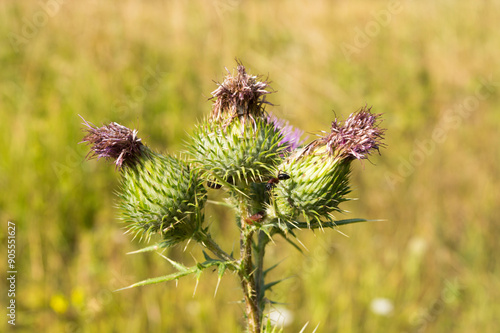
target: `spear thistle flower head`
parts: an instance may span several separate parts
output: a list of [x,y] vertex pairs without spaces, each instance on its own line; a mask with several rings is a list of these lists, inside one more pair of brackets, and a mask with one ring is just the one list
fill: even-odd
[[204,172],[207,177],[207,181],[211,183],[214,179],[222,181],[232,180],[237,183],[248,184],[255,182],[261,182],[270,176],[272,168],[281,162],[283,156],[297,139],[290,136],[285,138],[286,128],[269,118],[264,108],[265,104],[272,104],[265,100],[265,95],[269,94],[269,83],[259,77],[248,74],[244,66],[239,61],[235,75],[229,72],[223,82],[218,84],[218,88],[212,92],[214,103],[209,119],[201,124],[194,132],[189,148],[189,152],[195,162]]
[[111,123],[98,128],[94,125],[84,120],[87,133],[83,141],[92,146],[87,158],[112,158],[121,172],[120,189],[117,194],[120,199],[119,206],[121,210],[122,219],[127,226],[128,232],[145,239],[149,239],[154,233],[162,236],[164,245],[173,245],[190,238],[202,228],[203,218],[202,210],[206,199],[206,191],[197,171],[193,170],[187,162],[171,156],[164,156],[152,151],[142,143],[136,131],[115,123]]
[[104,125],[100,128],[88,122],[82,117],[84,124],[88,128],[84,129],[87,133],[82,142],[85,142],[92,147],[90,151],[87,155],[87,159],[100,158],[114,159],[117,167],[122,168],[124,164],[129,166],[135,164],[146,152],[145,147],[137,136],[137,130],[132,130],[117,123],[113,122],[108,125]]
[[273,205],[268,207],[267,215],[291,222],[304,218],[308,224],[315,223],[321,225],[322,219],[333,219],[331,213],[342,210],[337,206],[344,201],[348,200],[347,196],[350,191],[349,183],[351,162],[356,159],[366,159],[371,152],[385,145],[382,142],[385,130],[379,127],[381,114],[372,114],[369,108],[364,107],[359,111],[350,115],[343,124],[336,119],[332,123],[331,132],[313,141],[303,148],[296,151],[280,165],[279,169],[291,178],[285,182],[280,182],[274,189]]
[[245,67],[240,63],[238,63],[236,74],[232,74],[226,69],[228,73],[223,82],[218,84],[218,88],[211,93],[213,97],[214,101],[213,107],[210,118],[211,122],[222,122],[225,128],[229,124],[236,118],[240,118],[243,122],[248,118],[252,119],[261,118],[265,115],[265,104],[272,104],[265,100],[265,95],[270,94],[272,91],[265,90],[269,87],[269,82],[263,80],[259,77],[248,74]]

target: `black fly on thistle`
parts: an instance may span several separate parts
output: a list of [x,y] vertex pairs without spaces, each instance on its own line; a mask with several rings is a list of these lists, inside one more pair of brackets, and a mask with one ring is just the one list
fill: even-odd
[[290,176],[287,174],[280,171],[279,170],[277,177],[272,178],[267,182],[266,186],[266,190],[269,191],[273,189],[280,181],[290,179]]

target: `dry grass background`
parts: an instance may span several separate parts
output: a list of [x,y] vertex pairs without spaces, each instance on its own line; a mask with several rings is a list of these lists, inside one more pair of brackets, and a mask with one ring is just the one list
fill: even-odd
[[[142,246],[123,235],[116,218],[113,191],[117,185],[116,173],[110,164],[83,161],[87,149],[78,143],[82,138],[80,114],[97,124],[115,121],[137,129],[146,142],[159,151],[174,153],[181,149],[190,129],[211,109],[207,97],[238,57],[252,73],[269,75],[277,92],[268,98],[277,105],[270,110],[312,134],[327,128],[334,116],[344,117],[366,104],[384,113],[388,147],[370,161],[356,166],[353,176],[354,196],[360,199],[343,207],[352,212],[339,217],[366,217],[387,221],[340,228],[348,237],[333,231],[300,234],[309,251],[302,254],[280,241],[269,249],[268,265],[283,260],[273,277],[289,276],[268,295],[293,313],[293,322],[284,332],[297,332],[308,321],[307,333],[319,324],[318,332],[495,332],[498,326],[500,289],[498,212],[500,177],[499,123],[500,39],[498,32],[499,1],[318,1],[307,3],[300,1],[110,1],[4,1],[0,5],[0,114],[0,189],[1,244],[6,244],[6,225],[8,220],[17,222],[17,332],[242,332],[242,310],[236,277],[226,276],[215,298],[216,274],[204,274],[193,298],[194,279],[118,292],[114,290],[145,278],[167,274],[173,270],[157,255],[124,255]],[[233,227],[222,208],[208,207],[214,231],[227,249],[235,246]],[[171,249],[169,256],[193,264],[192,254],[200,259],[198,246]],[[376,315],[371,309],[372,300],[381,297],[389,299],[395,308],[389,316]],[[0,328],[8,327],[4,316]]]

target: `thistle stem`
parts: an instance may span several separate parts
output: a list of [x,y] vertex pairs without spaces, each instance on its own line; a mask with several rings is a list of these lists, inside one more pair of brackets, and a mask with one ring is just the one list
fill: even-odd
[[242,228],[241,239],[241,245],[240,249],[241,259],[241,263],[239,275],[244,295],[245,305],[245,309],[247,320],[247,328],[249,333],[261,333],[261,324],[262,320],[261,315],[261,311],[259,307],[254,270],[252,259],[252,241],[253,231],[247,231]]
[[257,246],[255,250],[256,254],[255,255],[256,266],[255,277],[256,291],[260,316],[262,318],[263,313],[265,306],[265,288],[264,264],[265,246],[268,244],[269,240],[268,236],[262,231],[258,235],[258,242]]

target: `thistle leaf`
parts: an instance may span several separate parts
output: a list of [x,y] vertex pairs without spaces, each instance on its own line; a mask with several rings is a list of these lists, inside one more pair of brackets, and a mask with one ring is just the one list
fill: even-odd
[[[182,277],[192,274],[196,274],[197,284],[199,280],[201,275],[203,270],[213,266],[219,266],[219,274],[223,274],[227,265],[233,263],[215,260],[207,261],[203,263],[198,263],[194,266],[190,267],[187,267],[181,264],[162,255],[160,255],[169,261],[178,271],[178,272],[163,276],[144,280],[123,288],[117,290],[115,291],[119,291],[136,287],[153,284],[175,280],[177,280]],[[223,268],[222,272],[220,266],[224,266],[224,270]]]
[[378,221],[382,221],[380,220],[370,220],[359,218],[354,218],[352,219],[347,219],[334,221],[333,224],[336,226],[345,225],[355,223],[363,222]]
[[134,288],[136,287],[159,283],[176,280],[187,275],[195,273],[198,271],[198,268],[195,266],[186,270],[171,274],[159,277],[147,279],[136,283],[126,287],[116,290],[117,291]]
[[163,256],[166,259],[170,262],[171,265],[179,271],[181,272],[184,271],[188,271],[190,268],[187,267],[167,257]]
[[294,242],[288,237],[284,237],[286,241],[299,251],[301,253],[303,253],[302,249]]
[[268,283],[264,285],[264,290],[266,290],[266,291],[270,289],[274,286],[283,281],[287,279],[282,279]]
[[272,266],[266,269],[266,271],[265,269],[263,273],[264,277],[268,274],[266,273],[268,273],[279,265],[283,260],[280,261]]
[[315,222],[308,225],[304,222],[297,222],[299,228],[308,228],[312,229],[323,228],[333,228],[344,225],[363,222],[372,222],[385,221],[383,220],[370,220],[359,218],[354,218],[352,219],[348,219],[332,221],[324,221],[320,223]]
[[204,256],[206,261],[211,261],[216,260],[212,258],[205,252],[207,251],[202,250],[202,252]]
[[149,246],[143,248],[135,251],[128,252],[127,254],[134,254],[146,252],[156,251],[162,249],[167,248],[173,245],[167,242],[162,242]]

